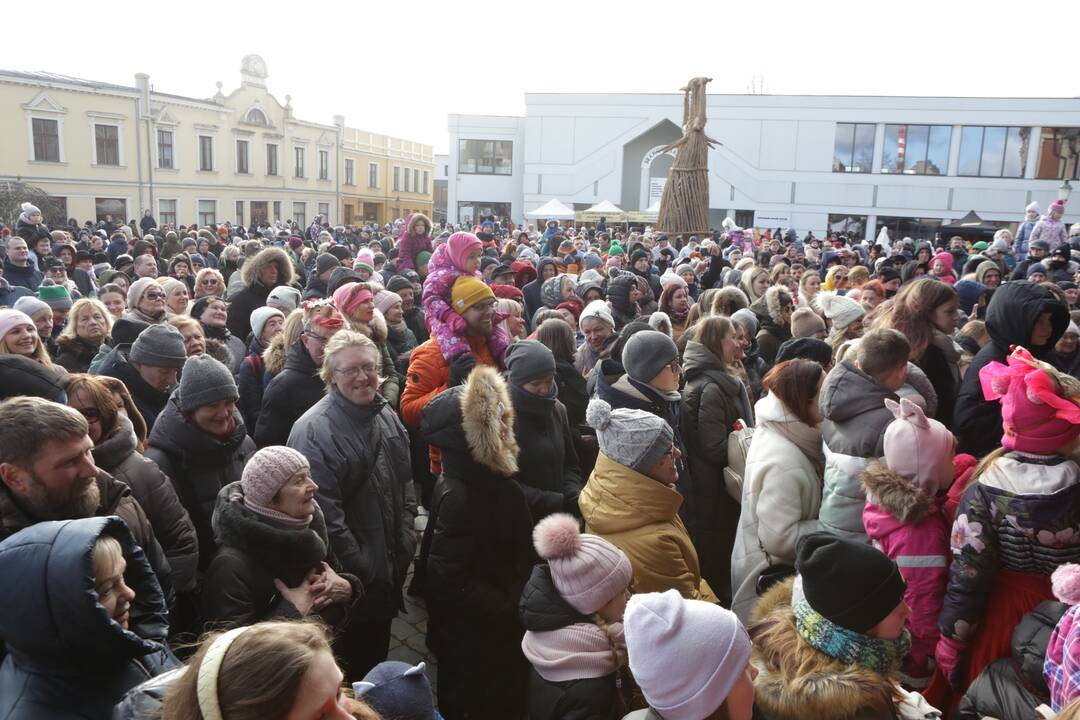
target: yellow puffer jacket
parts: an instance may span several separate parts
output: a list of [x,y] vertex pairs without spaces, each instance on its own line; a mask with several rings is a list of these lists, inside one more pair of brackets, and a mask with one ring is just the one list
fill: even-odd
[[676,588],[685,598],[715,602],[719,600],[701,575],[697,553],[678,514],[683,498],[676,490],[616,462],[600,453],[595,468],[579,498],[579,506],[586,523],[586,531],[603,537],[624,551],[630,559],[633,569],[633,588],[635,593],[658,592]]

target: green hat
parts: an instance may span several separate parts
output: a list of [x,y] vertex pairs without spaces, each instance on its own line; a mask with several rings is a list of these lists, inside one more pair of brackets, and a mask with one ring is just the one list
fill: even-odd
[[612,241],[609,247],[608,252],[608,256],[615,255],[624,255],[626,254],[624,250],[620,244],[616,241]]
[[989,249],[989,244],[984,241],[980,241],[973,244],[973,249],[980,252]]
[[415,258],[415,265],[418,267],[427,264],[431,257],[432,253],[426,250],[418,253]]
[[47,285],[43,284],[39,286],[38,295],[38,299],[49,305],[52,310],[70,310],[72,303],[71,295],[66,287],[62,285]]

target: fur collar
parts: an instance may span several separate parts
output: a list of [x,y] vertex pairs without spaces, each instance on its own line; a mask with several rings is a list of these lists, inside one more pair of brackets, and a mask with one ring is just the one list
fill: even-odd
[[785,326],[782,315],[782,307],[793,305],[793,299],[789,290],[783,286],[775,285],[768,288],[764,294],[765,306],[769,317],[779,326]]
[[268,347],[263,353],[263,357],[266,371],[274,376],[284,371],[289,348],[285,344],[285,333],[282,332],[277,334],[271,341]]
[[275,286],[285,285],[290,287],[294,281],[294,272],[292,263],[284,250],[278,247],[267,247],[260,251],[254,256],[246,260],[240,270],[244,285],[250,287],[256,282],[262,269],[272,263],[276,263],[278,267],[278,278]]
[[381,311],[375,308],[372,319],[366,323],[358,322],[348,322],[351,329],[370,338],[375,344],[380,346],[385,343],[388,336],[387,324]]
[[503,476],[511,476],[517,474],[519,447],[514,434],[514,410],[505,381],[496,369],[483,365],[477,365],[470,375],[461,394],[462,427],[472,456],[476,462]]
[[831,658],[815,649],[803,640],[797,631],[790,601],[794,577],[776,585],[760,598],[752,613],[749,632],[753,641],[752,661],[759,672],[755,682],[755,706],[772,720],[800,720],[804,718],[821,717],[839,719],[854,718],[872,712],[874,717],[894,717],[894,687],[892,678],[859,666],[844,663]]
[[933,499],[912,482],[900,476],[890,469],[881,460],[874,460],[867,466],[860,478],[868,496],[877,505],[902,523],[918,524],[933,508]]

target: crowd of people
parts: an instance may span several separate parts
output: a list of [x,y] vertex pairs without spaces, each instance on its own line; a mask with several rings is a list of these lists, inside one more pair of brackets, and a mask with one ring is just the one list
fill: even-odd
[[[1060,200],[991,238],[864,238],[739,228],[730,219],[709,234],[673,236],[643,228],[520,226],[493,218],[460,227],[415,214],[384,226],[262,225],[160,226],[153,217],[49,227],[29,202],[13,227],[0,227],[0,655],[0,718],[227,720],[290,718],[683,720],[1080,717],[1080,262],[1080,223],[1066,229]],[[424,666],[386,660],[406,592],[427,607],[426,644],[439,665],[435,697]]]

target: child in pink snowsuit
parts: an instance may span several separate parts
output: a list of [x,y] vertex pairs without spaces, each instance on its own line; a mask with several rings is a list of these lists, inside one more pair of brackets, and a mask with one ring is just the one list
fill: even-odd
[[912,610],[906,624],[912,635],[912,647],[901,669],[906,685],[915,688],[925,687],[933,673],[932,661],[939,634],[937,623],[948,579],[951,526],[943,511],[945,493],[953,479],[954,436],[942,423],[926,417],[920,407],[906,399],[895,402],[886,398],[885,403],[895,416],[884,433],[884,461],[873,461],[860,476],[868,498],[863,513],[864,526],[873,545],[896,562],[907,585],[904,600]]
[[[422,305],[431,335],[435,340],[444,358],[449,361],[460,354],[469,352],[470,348],[464,336],[466,325],[462,316],[451,308],[451,292],[458,277],[470,275],[482,280],[479,270],[482,244],[477,236],[468,232],[458,232],[451,235],[446,242],[436,248],[428,263],[428,274],[423,284]],[[496,313],[495,326],[488,344],[494,358],[501,363],[505,351],[509,344],[508,332],[499,326],[506,316]]]

